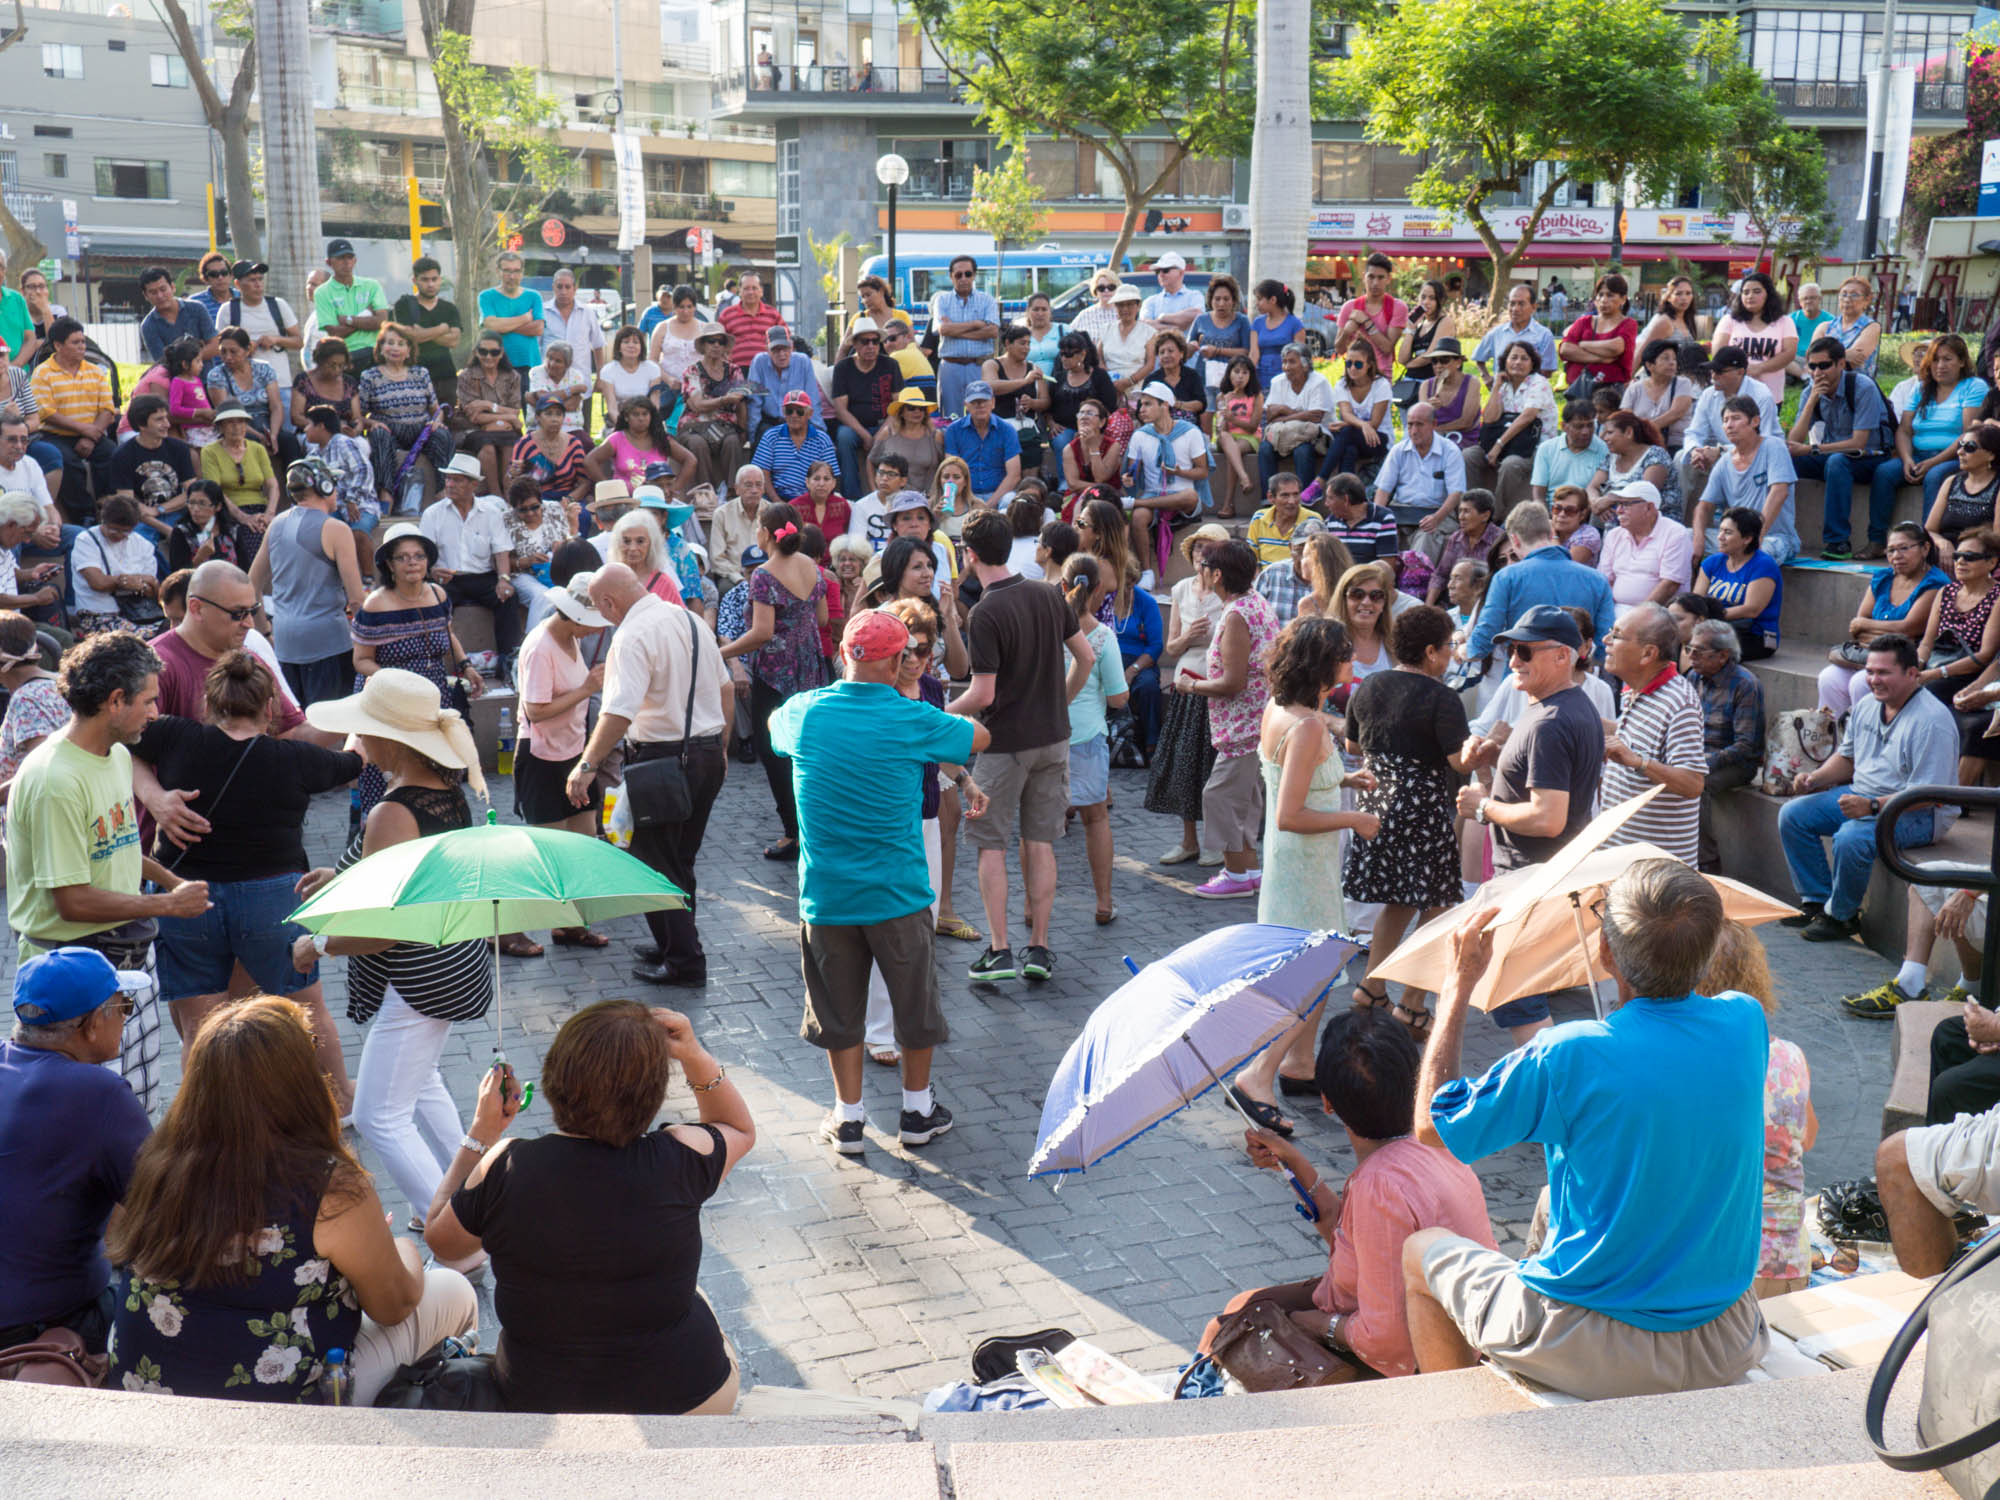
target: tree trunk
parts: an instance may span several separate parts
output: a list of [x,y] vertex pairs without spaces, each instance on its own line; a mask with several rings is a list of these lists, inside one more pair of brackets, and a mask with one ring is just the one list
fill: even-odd
[[[478,328],[476,301],[479,290],[493,282],[492,263],[497,247],[480,158],[455,108],[440,89],[440,116],[445,148],[444,207],[451,234],[456,265],[455,296],[469,338]],[[420,0],[422,29],[428,56],[435,59],[442,31],[471,35],[476,0]]]
[[1108,267],[1122,276],[1121,265],[1129,250],[1137,229],[1150,202],[1150,197],[1129,186],[1125,193],[1125,208],[1117,239],[1109,254]]
[[218,92],[187,15],[178,0],[161,0],[167,23],[211,130],[221,139],[224,163],[224,190],[227,219],[224,236],[239,258],[261,259],[248,146],[247,125],[257,66],[257,49],[253,42],[245,48],[226,103]]
[[257,223],[253,175],[247,131],[247,119],[239,116],[232,126],[223,132],[223,161],[229,241],[237,258],[255,262],[264,260]]
[[1492,191],[1508,184],[1498,181],[1481,182],[1467,198],[1463,208],[1477,235],[1486,247],[1495,267],[1494,281],[1489,293],[1489,309],[1496,315],[1504,314],[1507,296],[1511,289],[1511,271],[1532,244],[1541,219],[1551,206],[1557,192],[1569,179],[1566,173],[1554,174],[1530,212],[1528,223],[1510,249],[1504,249],[1483,213],[1483,202]]
[[1312,187],[1312,162],[1309,69],[1312,52],[1310,0],[1262,0],[1256,10],[1256,106],[1248,198],[1250,214],[1249,287],[1267,278],[1280,281],[1303,300]]
[[1612,272],[1622,271],[1624,244],[1625,199],[1622,187],[1615,196],[1612,211],[1612,235],[1610,244],[1609,267]]
[[[255,0],[254,45],[257,53],[266,199],[266,226],[272,240],[262,258],[270,264],[269,289],[288,298],[303,321],[307,277],[324,259],[306,6],[287,0]],[[232,213],[236,194],[231,188]]]
[[0,199],[0,235],[4,235],[5,249],[8,265],[15,270],[16,276],[48,255],[48,250],[34,233],[19,222],[4,202]]

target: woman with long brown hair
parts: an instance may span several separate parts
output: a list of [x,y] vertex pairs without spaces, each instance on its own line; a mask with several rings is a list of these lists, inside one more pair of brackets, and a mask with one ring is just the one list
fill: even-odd
[[321,1073],[304,1012],[290,1000],[257,995],[212,1012],[184,1051],[181,1084],[163,1120],[139,1151],[122,1204],[105,1238],[117,1272],[110,1350],[112,1382],[128,1390],[258,1401],[309,1401],[331,1350],[342,1349],[353,1375],[352,1405],[369,1406],[399,1366],[477,1322],[477,1298],[462,1274],[440,1267],[425,1271],[416,1243],[392,1238],[374,1185],[343,1141],[335,1104]]

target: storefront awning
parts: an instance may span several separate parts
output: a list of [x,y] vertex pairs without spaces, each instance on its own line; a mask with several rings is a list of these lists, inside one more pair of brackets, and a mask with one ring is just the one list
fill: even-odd
[[[1431,241],[1313,241],[1308,248],[1312,256],[1360,256],[1378,250],[1393,257],[1421,259],[1435,257],[1486,259],[1490,256],[1485,244],[1475,238]],[[1676,259],[1722,262],[1754,258],[1754,247],[1705,242],[1682,244],[1625,244],[1622,258],[1629,263]],[[1527,261],[1566,263],[1609,260],[1611,247],[1608,241],[1542,241],[1530,245],[1524,257]]]

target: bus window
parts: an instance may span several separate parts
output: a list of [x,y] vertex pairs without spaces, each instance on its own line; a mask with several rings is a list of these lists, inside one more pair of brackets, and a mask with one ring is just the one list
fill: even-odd
[[1034,289],[1034,274],[1032,266],[1009,263],[1001,270],[996,294],[1003,303],[1023,303]]
[[950,289],[949,277],[944,271],[918,268],[909,271],[911,305],[927,305],[936,292]]

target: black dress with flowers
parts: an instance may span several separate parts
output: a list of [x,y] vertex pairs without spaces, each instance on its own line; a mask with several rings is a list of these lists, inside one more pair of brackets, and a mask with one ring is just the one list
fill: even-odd
[[114,1287],[118,1299],[109,1339],[110,1387],[134,1391],[256,1401],[313,1402],[327,1352],[338,1347],[352,1356],[362,1317],[356,1292],[329,1261],[312,1253],[319,1198],[314,1193],[303,1208],[295,1205],[274,1215],[247,1248],[244,1279],[186,1288],[176,1281],[150,1281],[129,1267],[119,1267]]

